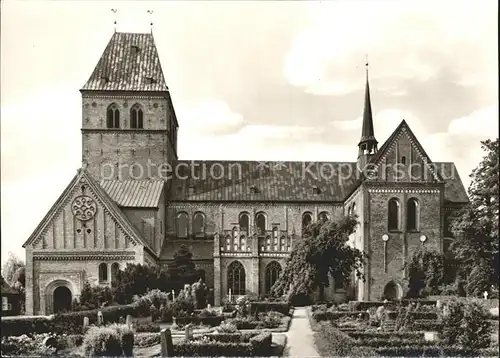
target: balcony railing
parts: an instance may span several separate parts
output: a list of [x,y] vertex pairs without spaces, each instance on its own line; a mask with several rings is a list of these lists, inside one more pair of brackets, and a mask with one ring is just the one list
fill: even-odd
[[290,252],[292,248],[292,237],[284,230],[267,230],[259,232],[256,235],[248,236],[247,231],[223,230],[220,240],[220,246],[221,252],[234,252],[240,253],[257,251],[254,253],[283,252]]

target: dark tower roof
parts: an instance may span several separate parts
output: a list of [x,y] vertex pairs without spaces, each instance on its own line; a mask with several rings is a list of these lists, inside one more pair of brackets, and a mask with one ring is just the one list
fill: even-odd
[[123,33],[117,32],[114,33],[89,79],[81,90],[110,91],[141,91],[164,92],[169,91],[165,81],[153,35],[150,33]]
[[368,70],[367,68],[366,81],[365,93],[364,108],[363,116],[362,131],[361,138],[359,144],[370,142],[374,143],[375,145],[378,143],[375,138],[374,131],[372,111],[371,104],[369,84],[368,75]]

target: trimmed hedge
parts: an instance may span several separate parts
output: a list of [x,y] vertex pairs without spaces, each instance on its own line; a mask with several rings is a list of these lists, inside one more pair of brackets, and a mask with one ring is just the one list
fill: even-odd
[[483,357],[498,356],[499,353],[498,348],[494,348],[482,349],[475,351],[458,347],[441,347],[429,345],[413,345],[411,346],[392,347],[382,348],[376,348],[376,354],[383,356],[423,356],[421,355],[432,357],[468,357],[481,356]]
[[206,317],[190,316],[186,316],[188,317],[176,317],[176,323],[179,325],[195,324],[199,325],[200,324],[208,326],[213,327],[220,325],[222,321],[224,321],[225,317],[221,316]]
[[316,311],[312,313],[312,318],[318,322],[324,321],[328,321],[346,317],[357,318],[361,315],[362,319],[369,319],[369,314],[365,311],[335,311],[331,312],[327,311]]
[[402,338],[390,337],[385,338],[376,338],[356,339],[355,343],[360,346],[364,346],[376,348],[383,347],[401,347],[407,346],[422,345],[426,343],[423,337]]
[[349,301],[348,303],[349,311],[365,311],[369,309],[369,308],[383,306],[384,304],[383,302],[379,301]]
[[232,334],[212,335],[206,336],[212,341],[204,342],[199,340],[189,341],[185,341],[174,344],[174,356],[203,356],[207,357],[214,356],[242,357],[257,356],[270,356],[271,352],[271,333],[262,333],[260,334]]
[[288,302],[268,302],[263,301],[259,302],[250,302],[250,313],[253,315],[263,312],[275,311],[281,313],[285,315],[289,315],[291,307]]
[[2,337],[7,336],[19,336],[25,334],[38,334],[51,332],[59,334],[82,334],[84,316],[89,318],[89,324],[95,324],[97,321],[97,312],[102,311],[104,323],[117,323],[121,318],[125,319],[128,314],[133,316],[139,313],[137,305],[131,304],[128,305],[107,307],[100,309],[59,314],[54,316],[32,317],[17,316],[11,317],[2,317],[1,322],[1,327]]
[[427,312],[417,311],[413,311],[412,313],[411,311],[411,316],[416,320],[438,320],[438,314],[435,312]]
[[413,323],[412,327],[412,331],[441,331],[442,327],[442,323],[438,321],[434,320],[417,320]]
[[356,330],[351,332],[346,331],[351,338],[358,339],[383,338],[394,338],[401,339],[406,338],[404,339],[424,338],[424,334],[421,332],[368,332],[360,330]]

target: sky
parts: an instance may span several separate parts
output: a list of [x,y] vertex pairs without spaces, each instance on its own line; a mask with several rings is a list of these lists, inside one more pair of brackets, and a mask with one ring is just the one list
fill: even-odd
[[262,1],[178,2],[18,1],[1,1],[1,258],[3,264],[10,251],[24,259],[23,244],[74,176],[81,163],[81,99],[79,91],[90,75],[115,29],[121,32],[149,32],[151,22],[166,81],[170,89],[179,124],[178,153],[180,159],[356,161],[364,96],[366,54],[369,60],[371,97],[376,137],[381,145],[404,118],[433,161],[454,161],[467,188],[470,173],[482,158],[480,140],[498,137],[498,4],[495,0],[459,1],[360,0],[340,1]]

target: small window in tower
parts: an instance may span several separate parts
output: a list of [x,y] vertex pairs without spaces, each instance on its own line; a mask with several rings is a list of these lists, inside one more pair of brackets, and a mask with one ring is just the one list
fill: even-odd
[[401,162],[402,164],[406,164],[406,157],[404,156],[401,157]]
[[134,45],[132,45],[131,48],[131,53],[134,54],[138,54],[139,52],[139,47]]
[[312,187],[313,189],[313,193],[316,194],[320,194],[321,192],[321,191],[318,186],[314,186]]

